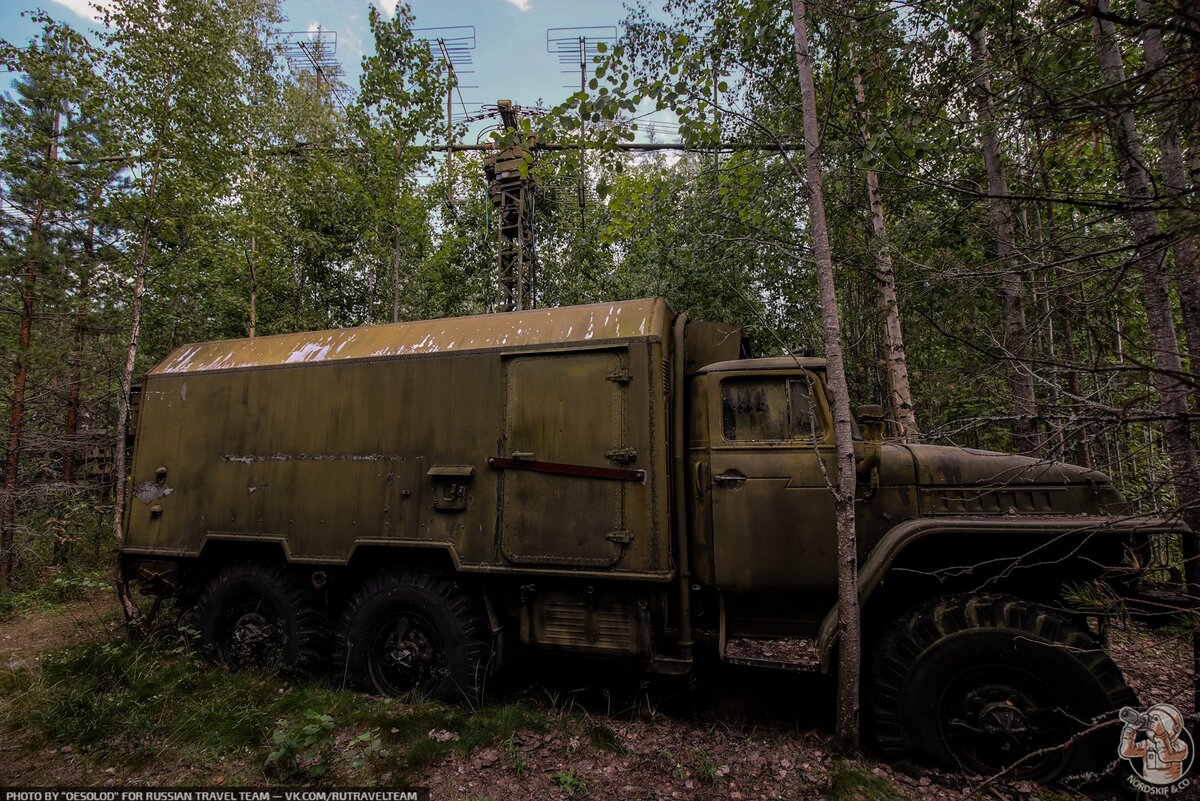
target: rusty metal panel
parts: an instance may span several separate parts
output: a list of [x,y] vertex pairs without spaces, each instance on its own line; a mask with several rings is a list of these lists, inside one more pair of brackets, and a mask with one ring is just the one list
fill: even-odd
[[150,371],[150,375],[180,374],[233,369],[492,350],[513,350],[526,347],[567,346],[661,335],[672,313],[663,298],[393,324],[182,345]]

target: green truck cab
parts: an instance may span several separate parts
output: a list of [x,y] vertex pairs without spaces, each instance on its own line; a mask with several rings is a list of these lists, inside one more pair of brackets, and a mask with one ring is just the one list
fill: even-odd
[[[746,357],[737,326],[689,321],[661,298],[185,345],[148,372],[138,413],[122,569],[150,592],[177,596],[192,613],[203,652],[220,662],[326,674],[371,691],[474,698],[514,648],[608,658],[650,672],[684,674],[694,665],[698,642],[712,643],[723,660],[782,667],[738,649],[749,640],[788,638],[811,658],[789,667],[836,671],[836,604],[832,426],[822,359]],[[1124,502],[1105,475],[1075,466],[983,451],[881,442],[877,406],[861,416],[857,520],[869,726],[883,754],[984,771],[1070,738],[1082,725],[1134,699],[1083,621],[1059,606],[1061,587],[1125,571],[1127,548],[1173,524],[1124,517]],[[1090,756],[1078,745],[1031,761],[1024,774],[1043,778],[1078,772]]]

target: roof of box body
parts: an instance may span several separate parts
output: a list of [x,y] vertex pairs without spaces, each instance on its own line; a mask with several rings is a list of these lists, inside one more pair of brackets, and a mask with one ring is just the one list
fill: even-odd
[[673,313],[663,298],[648,299],[391,324],[190,344],[178,347],[150,371],[150,375],[160,375],[413,355],[612,341],[648,336],[662,336]]

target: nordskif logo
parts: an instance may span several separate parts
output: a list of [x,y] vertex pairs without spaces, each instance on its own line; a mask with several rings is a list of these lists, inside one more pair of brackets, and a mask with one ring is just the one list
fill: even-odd
[[1119,716],[1125,725],[1122,731],[1118,752],[1121,757],[1129,761],[1135,775],[1128,777],[1129,783],[1136,789],[1149,795],[1160,796],[1182,791],[1192,783],[1186,776],[1194,760],[1194,743],[1183,722],[1183,717],[1177,708],[1168,704],[1155,704],[1142,713],[1128,706],[1121,709]]

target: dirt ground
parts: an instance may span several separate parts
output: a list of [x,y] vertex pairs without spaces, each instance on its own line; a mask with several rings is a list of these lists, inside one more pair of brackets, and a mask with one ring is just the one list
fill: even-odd
[[51,649],[75,643],[105,639],[118,635],[122,627],[118,603],[107,593],[98,593],[81,600],[68,603],[54,609],[18,612],[8,619],[0,622],[0,668],[16,669],[33,667],[41,655]]
[[[614,691],[565,665],[514,690],[516,696],[550,709],[580,711],[595,729],[552,727],[545,732],[522,731],[501,745],[473,749],[464,756],[453,752],[425,768],[418,781],[438,800],[615,798],[658,799],[904,799],[924,801],[989,797],[1006,801],[1064,801],[1075,796],[1024,782],[998,783],[977,794],[978,780],[934,774],[913,777],[865,759],[846,764],[835,756],[827,729],[832,685],[824,676],[764,675],[752,668],[716,665],[699,676],[700,686],[673,693],[630,679],[626,691]],[[230,752],[201,765],[179,765],[163,759],[136,770],[98,766],[94,757],[78,754],[69,746],[48,745],[31,753],[25,745],[0,737],[0,785],[127,785],[218,784],[241,775],[260,755]],[[0,667],[34,669],[41,654],[64,644],[122,636],[119,609],[103,595],[48,611],[20,614],[0,624]],[[1190,650],[1183,641],[1140,629],[1112,632],[1111,651],[1142,700],[1174,703],[1187,713],[1194,710],[1190,689]],[[829,792],[835,774],[845,774],[850,764],[850,791]],[[433,730],[430,739],[456,737],[452,732]],[[1172,797],[1182,800],[1190,790]]]

